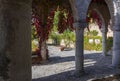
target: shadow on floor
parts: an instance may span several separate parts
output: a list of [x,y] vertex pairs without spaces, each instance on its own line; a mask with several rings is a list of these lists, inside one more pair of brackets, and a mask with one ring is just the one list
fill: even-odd
[[[49,65],[53,64],[66,62],[75,61],[75,56],[68,56],[64,57],[58,56],[53,56],[55,57],[50,57],[48,62],[42,65]],[[107,59],[111,59],[111,56],[107,56],[107,58],[101,55],[101,53],[86,53],[88,54],[84,54],[84,60],[85,62],[94,61],[98,61],[105,58]]]
[[[59,74],[55,74],[50,76],[43,77],[36,79],[31,80],[33,81],[87,81],[87,80],[99,78],[111,75],[111,74],[115,74],[112,70],[112,69],[105,67],[96,67],[96,69],[92,67],[89,67],[85,68],[86,73],[82,76],[80,77],[76,77],[72,74],[74,74],[74,70],[69,71],[60,73]],[[102,68],[106,68],[107,69],[102,69]]]
[[[113,74],[120,73],[120,70],[118,69],[114,69],[109,67],[109,66],[111,63],[111,56],[104,57],[106,56],[101,55],[101,53],[88,53],[90,54],[85,54],[84,57],[84,61],[85,61],[84,65],[86,74],[85,75],[80,77],[80,78],[73,76],[74,70],[69,71],[65,72],[64,72],[57,74],[52,75],[43,77],[36,79],[31,80],[33,81],[86,81],[90,79],[103,77]],[[50,63],[47,64],[54,64],[64,62],[75,61],[74,56],[69,56],[71,57],[54,57],[50,58]]]
[[75,57],[74,56],[70,56],[68,57],[51,57],[49,60],[49,64],[53,64],[66,62],[75,61]]

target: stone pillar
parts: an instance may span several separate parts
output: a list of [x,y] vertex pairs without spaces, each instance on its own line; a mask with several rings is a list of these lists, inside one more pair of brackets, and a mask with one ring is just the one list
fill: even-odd
[[86,27],[85,23],[86,25],[85,21],[84,23],[80,22],[76,22],[75,24],[74,22],[74,26],[76,29],[76,44],[75,57],[75,69],[76,67],[75,72],[75,76],[80,76],[84,74],[84,28]]
[[114,31],[113,34],[114,32],[113,37],[113,52],[112,65],[113,67],[120,68],[120,7],[119,3],[120,5],[120,0],[114,0],[114,12],[115,10],[114,17],[114,25],[113,29],[114,27]]
[[107,27],[106,29],[104,25],[101,29],[102,35],[102,55],[106,56],[107,54]]
[[4,80],[5,81],[31,81],[31,0],[0,0],[0,78],[1,76]]
[[[113,52],[112,65],[114,67],[120,68],[120,29],[116,29],[114,30],[113,41]],[[118,26],[118,28],[119,28],[119,27]]]

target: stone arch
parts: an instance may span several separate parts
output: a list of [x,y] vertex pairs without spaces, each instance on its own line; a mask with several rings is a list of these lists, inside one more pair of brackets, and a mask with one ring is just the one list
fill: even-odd
[[113,23],[114,21],[114,10],[115,12],[114,8],[115,9],[114,5],[113,0],[105,0],[106,3],[109,9],[112,21]]
[[102,14],[96,9],[94,9],[100,17],[102,21],[102,24],[105,25],[105,20]]
[[[113,1],[111,0],[109,1],[109,0],[104,0],[105,3],[105,5],[100,6],[92,3],[90,3],[89,8],[88,9],[91,7],[94,8],[100,11],[103,16],[104,19],[107,27],[109,23],[110,23],[111,26],[110,26],[113,31],[113,25],[115,20],[115,17],[114,17],[114,4],[113,4]],[[112,21],[112,23],[110,23]],[[93,2],[91,1],[91,2]],[[91,6],[91,5],[93,5]],[[101,10],[102,10],[102,11]]]
[[[107,47],[106,49],[107,43],[107,38],[108,26],[111,19],[111,15],[114,15],[109,12],[111,12],[108,5],[105,0],[101,3],[102,2],[98,3],[93,1],[92,0],[89,6],[88,11],[90,10],[95,10],[98,14],[99,15],[102,22],[102,26],[101,30],[102,34],[102,53],[105,57],[107,54]],[[110,26],[112,30],[114,28]],[[90,12],[88,12],[88,13],[89,13]]]
[[91,0],[69,0],[71,4],[71,6],[73,13],[74,18],[74,22],[86,22],[86,18],[87,12],[88,7]]
[[111,17],[107,4],[105,3],[101,5],[96,4],[98,3],[91,2],[89,6],[88,11],[92,9],[93,10],[95,10],[101,14],[104,20],[106,26],[107,26],[109,21]]
[[[74,21],[77,22],[82,22],[80,21],[85,22],[86,22],[86,18],[87,12],[89,8],[90,4],[92,0],[86,0],[82,1],[78,0],[69,0],[71,4],[72,12],[73,10]],[[106,3],[110,13],[110,17],[112,21],[112,25],[113,25],[115,20],[114,13],[115,6],[114,5],[113,0],[105,0]],[[86,23],[84,26],[87,27],[85,25],[87,25]],[[97,5],[96,4],[96,6],[97,6]],[[108,20],[107,19],[107,21],[108,21]]]
[[[73,13],[75,21],[77,21],[85,19],[87,14],[88,9],[92,0],[69,0],[71,4],[71,6]],[[113,22],[114,20],[114,11],[115,7],[113,1],[114,0],[105,0],[106,3],[110,12],[110,15]]]
[[105,26],[109,23],[106,24],[106,23],[105,19],[103,15],[98,9],[95,8],[91,11],[97,12],[95,13],[99,16],[101,23],[101,27],[99,27],[99,30],[101,30],[102,36],[102,55],[107,56],[107,49],[106,51],[107,47],[107,27],[109,26]]
[[74,20],[78,20],[78,11],[75,4],[75,0],[69,0],[71,7],[74,19]]
[[[84,71],[83,64],[84,66],[83,61],[84,57],[83,53],[84,55],[83,48],[84,45],[83,44],[84,39],[83,41],[84,34],[83,33],[84,29],[87,25],[86,18],[88,9],[89,9],[90,4],[92,0],[68,0],[71,2],[71,6],[73,11],[74,19],[74,26],[76,29],[76,50],[75,57],[76,63],[75,61],[76,68],[76,72],[74,73],[78,75],[76,76],[80,76],[83,72],[84,74]],[[114,17],[114,11],[113,0],[105,0],[105,2],[107,5],[109,10],[108,11],[110,12],[110,16],[113,22],[115,20]],[[105,21],[105,16],[103,16],[103,14],[102,13],[103,18],[104,18]],[[105,22],[107,23],[108,21],[107,19]]]

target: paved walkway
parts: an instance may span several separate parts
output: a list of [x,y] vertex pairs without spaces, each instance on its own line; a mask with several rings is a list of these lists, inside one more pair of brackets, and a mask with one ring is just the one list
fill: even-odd
[[116,69],[110,68],[111,62],[111,56],[103,57],[105,56],[101,55],[101,52],[89,51],[85,51],[85,53],[84,58],[85,56],[84,65],[86,74],[80,77],[75,77],[73,76],[75,68],[75,60],[74,58],[75,50],[67,51],[59,51],[58,47],[50,46],[49,45],[50,58],[49,62],[47,64],[41,65],[36,65],[32,67],[32,76],[33,80],[31,81],[87,81],[91,79],[104,77],[105,76],[109,76],[113,74],[120,73],[120,70],[118,69]]

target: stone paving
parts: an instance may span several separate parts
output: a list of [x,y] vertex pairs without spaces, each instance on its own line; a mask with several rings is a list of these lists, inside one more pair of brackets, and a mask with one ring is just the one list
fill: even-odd
[[74,60],[75,51],[74,49],[69,51],[64,51],[60,52],[58,47],[51,46],[47,47],[49,48],[50,57],[49,61],[45,64],[37,65],[32,66],[32,78],[33,80],[31,81],[87,81],[92,79],[104,77],[109,76],[111,75],[120,73],[120,70],[118,69],[114,69],[110,67],[111,63],[112,56],[106,56],[106,57],[101,54],[101,52],[91,51],[85,51],[84,58],[85,58],[84,61],[85,72],[86,72],[83,76],[79,77],[76,77],[72,74],[74,74],[75,66],[75,58]]

